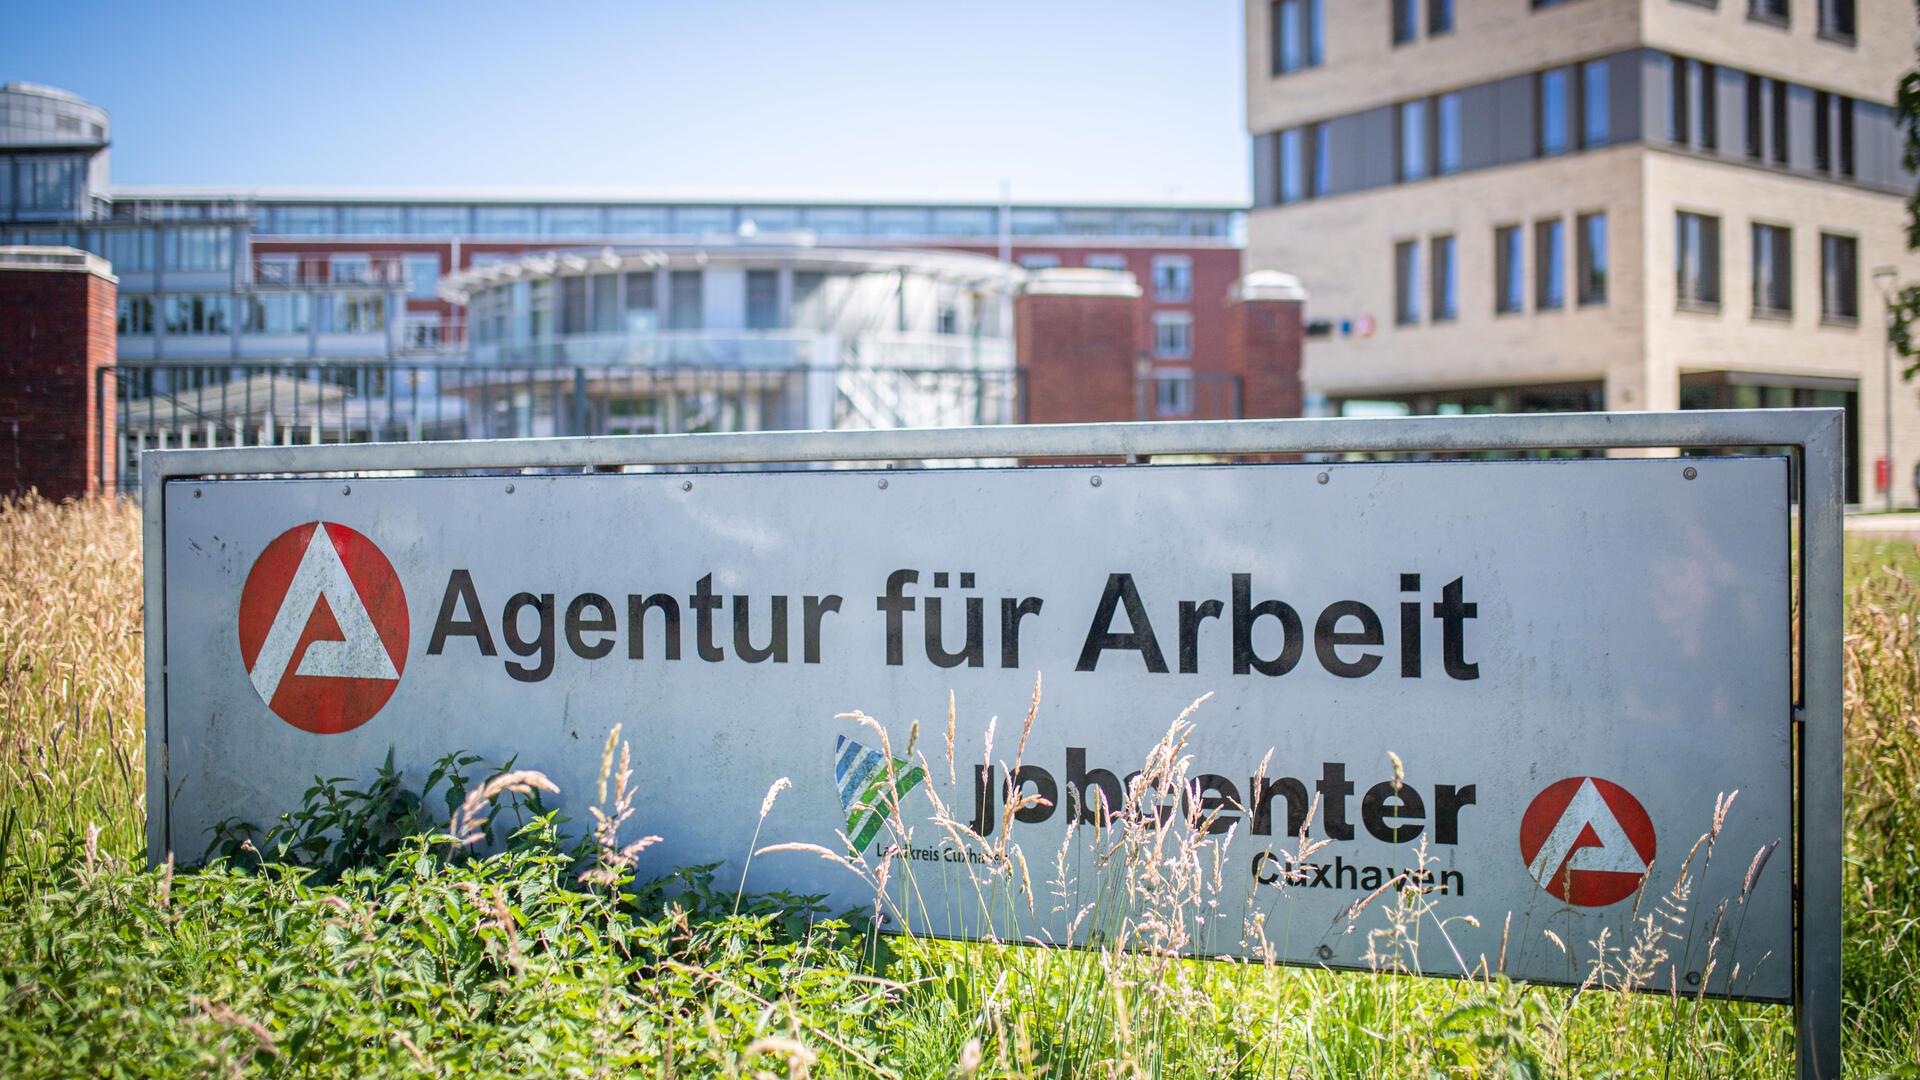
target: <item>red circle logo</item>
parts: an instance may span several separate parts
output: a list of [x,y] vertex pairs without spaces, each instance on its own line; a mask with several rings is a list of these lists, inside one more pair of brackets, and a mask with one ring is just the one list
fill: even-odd
[[408,610],[402,586],[388,559],[367,537],[342,524],[316,521],[287,530],[267,545],[254,562],[243,588],[238,613],[238,635],[242,659],[255,690],[271,711],[295,727],[318,735],[350,731],[373,717],[393,695],[404,666],[409,636]]
[[1523,814],[1520,831],[1521,853],[1533,878],[1550,894],[1570,904],[1591,907],[1613,904],[1632,895],[1640,886],[1656,853],[1655,827],[1640,802],[1622,786],[1598,777],[1571,777],[1552,784],[1537,795]]

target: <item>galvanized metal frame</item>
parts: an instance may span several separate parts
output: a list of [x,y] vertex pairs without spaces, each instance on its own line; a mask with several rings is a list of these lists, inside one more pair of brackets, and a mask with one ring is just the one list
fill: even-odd
[[1798,1074],[1808,1078],[1838,1077],[1841,1059],[1842,707],[1844,412],[1836,408],[1642,413],[1545,414],[1367,419],[1296,419],[557,438],[450,442],[152,450],[142,456],[145,567],[149,854],[157,859],[167,846],[170,797],[167,754],[164,524],[164,485],[187,478],[610,467],[634,465],[689,466],[984,459],[1117,458],[1138,462],[1155,455],[1223,456],[1353,452],[1394,453],[1663,448],[1789,447],[1797,451],[1799,675],[1790,717],[1799,749],[1795,797],[1795,1013]]

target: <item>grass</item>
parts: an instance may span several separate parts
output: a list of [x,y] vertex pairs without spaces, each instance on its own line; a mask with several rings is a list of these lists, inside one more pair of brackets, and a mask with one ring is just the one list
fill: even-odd
[[[1109,948],[1076,952],[874,935],[872,912],[828,912],[803,897],[745,896],[704,868],[650,868],[618,747],[605,747],[598,840],[566,841],[529,775],[496,776],[474,758],[450,757],[423,785],[393,773],[312,793],[307,816],[269,835],[231,832],[216,863],[195,871],[144,868],[138,512],[111,504],[0,504],[0,1060],[8,1076],[345,1075],[1098,1075],[1322,1077],[1372,1076],[1780,1076],[1791,1072],[1791,1019],[1784,1009],[1653,995],[1530,988],[1495,978],[1442,981],[1181,959],[1206,883],[1176,866],[1204,865],[1205,831],[1120,826],[1096,839],[1123,870],[1100,888]],[[1909,542],[1849,547],[1846,1060],[1850,1075],[1915,1075],[1920,949],[1920,641],[1920,555]],[[1383,972],[1395,971],[1409,936],[1445,917],[1412,890],[1379,898],[1393,916],[1375,945]],[[1048,896],[1046,859],[998,861],[982,886],[991,905]],[[875,883],[882,910],[913,902],[905,873]],[[1148,767],[1147,783],[1178,783],[1178,753]],[[470,848],[461,837],[491,831],[497,843]],[[1604,985],[1633,982],[1625,959]]]

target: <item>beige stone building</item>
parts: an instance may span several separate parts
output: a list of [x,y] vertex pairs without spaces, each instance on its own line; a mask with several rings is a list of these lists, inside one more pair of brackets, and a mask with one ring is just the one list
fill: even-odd
[[[1246,0],[1247,108],[1254,153],[1254,209],[1249,218],[1247,268],[1294,272],[1311,292],[1304,376],[1310,403],[1344,415],[1831,405],[1850,410],[1849,500],[1879,506],[1878,463],[1886,448],[1885,269],[1903,283],[1920,280],[1920,260],[1906,249],[1905,197],[1913,191],[1892,109],[1897,83],[1914,58],[1915,7],[1904,0]],[[1913,505],[1920,454],[1920,387],[1894,377],[1891,485],[1899,504]]]

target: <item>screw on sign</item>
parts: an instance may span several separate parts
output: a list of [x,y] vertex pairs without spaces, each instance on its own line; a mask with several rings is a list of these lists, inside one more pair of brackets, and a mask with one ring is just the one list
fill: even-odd
[[1615,903],[1630,897],[1640,886],[1656,853],[1655,829],[1642,804],[1626,789],[1606,779],[1585,776],[1562,779],[1538,793],[1522,816],[1520,832],[1521,853],[1534,879],[1553,896],[1573,905],[1595,907]]
[[373,717],[393,695],[405,662],[409,633],[408,606],[398,577],[385,555],[365,536],[339,523],[315,521],[290,529],[267,544],[254,563],[243,586],[237,618],[241,656],[255,690],[271,711],[293,726],[315,734],[336,734],[354,729]]

